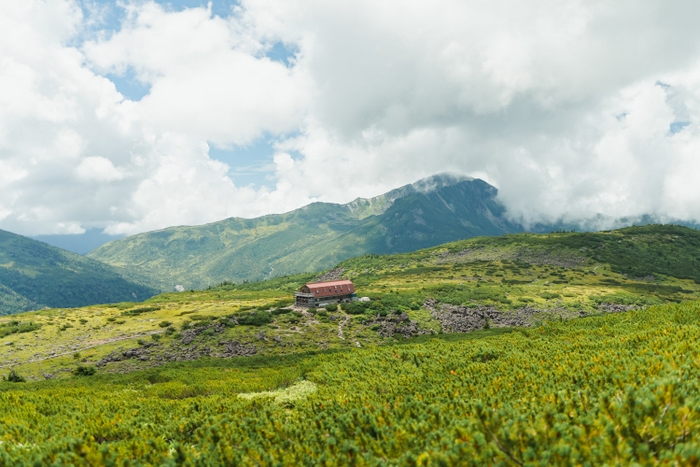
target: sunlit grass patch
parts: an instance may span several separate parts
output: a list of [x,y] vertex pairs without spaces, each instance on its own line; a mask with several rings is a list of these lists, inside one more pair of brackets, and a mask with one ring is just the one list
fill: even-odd
[[268,398],[279,404],[284,404],[307,398],[310,395],[317,391],[317,385],[310,381],[300,381],[286,388],[277,389],[272,391],[267,391],[237,394],[239,398],[249,400]]

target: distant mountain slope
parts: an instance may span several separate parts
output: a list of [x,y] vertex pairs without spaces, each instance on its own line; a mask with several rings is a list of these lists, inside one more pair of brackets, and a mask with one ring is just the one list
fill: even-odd
[[436,245],[449,241],[483,235],[498,235],[522,230],[520,226],[510,223],[504,216],[504,208],[496,200],[497,189],[481,180],[444,174],[427,178],[371,199],[359,199],[347,204],[315,203],[288,213],[251,219],[233,218],[202,226],[168,228],[161,231],[145,233],[108,243],[87,255],[91,258],[147,276],[165,290],[171,290],[177,283],[189,288],[201,288],[227,280],[238,282],[258,280],[297,272],[323,270],[347,258],[367,253],[389,253],[404,252]]
[[126,235],[113,236],[104,233],[102,229],[96,228],[91,228],[80,234],[38,235],[31,238],[65,250],[84,255],[104,244],[110,241],[116,240]]
[[75,307],[93,304],[146,299],[156,293],[154,289],[131,282],[125,279],[112,267],[99,262],[25,237],[0,230],[0,315],[35,309],[43,306],[58,307]]

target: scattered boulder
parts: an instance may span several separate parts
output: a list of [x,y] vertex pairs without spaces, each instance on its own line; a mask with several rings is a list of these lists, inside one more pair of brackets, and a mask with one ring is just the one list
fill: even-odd
[[393,314],[385,316],[377,316],[370,321],[365,321],[363,324],[367,327],[374,329],[383,337],[394,337],[397,335],[407,338],[425,334],[429,334],[433,331],[421,329],[416,321],[411,321],[407,313],[402,313],[399,315]]
[[[494,327],[525,327],[530,326],[538,320],[555,320],[569,319],[584,316],[588,313],[568,309],[562,306],[558,306],[554,308],[542,309],[528,306],[512,311],[499,311],[495,307],[481,305],[469,307],[439,303],[435,300],[427,300],[424,304],[425,308],[431,311],[431,315],[440,322],[443,332],[453,333],[458,332],[467,332]],[[628,311],[640,308],[634,305],[600,304],[597,309],[603,313],[615,313]]]
[[335,268],[321,275],[316,277],[315,281],[318,282],[334,281],[343,279],[342,274],[346,271],[342,268]]
[[188,345],[192,343],[199,335],[208,330],[212,330],[214,334],[219,334],[223,332],[226,328],[226,324],[218,322],[210,325],[202,325],[198,326],[182,331],[181,336],[181,340],[183,344]]
[[[440,322],[443,332],[451,333],[468,332],[495,327],[526,327],[532,324],[535,316],[550,319],[556,318],[561,319],[566,315],[572,315],[570,311],[562,307],[547,310],[543,310],[528,306],[514,311],[499,311],[494,307],[481,305],[474,307],[459,306],[441,303],[434,300],[427,300],[424,305],[429,310],[434,318]],[[577,316],[584,315],[583,311],[579,313],[573,312]]]
[[231,341],[227,342],[221,342],[219,345],[224,347],[223,351],[214,356],[220,357],[227,358],[243,356],[251,356],[256,354],[257,350],[255,346],[248,346],[244,345],[237,341]]
[[251,356],[257,354],[257,348],[252,345],[246,345],[236,341],[223,341],[218,344],[218,348],[213,349],[205,345],[195,343],[191,346],[197,336],[207,329],[211,329],[216,333],[220,333],[225,329],[225,325],[219,323],[209,326],[202,326],[183,331],[183,339],[172,341],[168,347],[161,351],[161,344],[155,343],[148,343],[135,348],[114,351],[106,356],[97,363],[97,367],[104,367],[109,363],[130,360],[137,360],[142,362],[151,361],[155,366],[174,361],[185,361],[194,360],[204,357],[231,358],[241,356]]
[[627,305],[606,303],[602,303],[598,305],[598,310],[603,313],[614,313],[625,312],[641,308],[636,305]]
[[135,359],[142,361],[146,361],[150,360],[152,351],[151,348],[159,345],[154,343],[148,343],[152,345],[146,345],[135,348],[124,350],[119,350],[112,352],[96,363],[96,366],[103,367],[112,362],[118,362],[126,360]]

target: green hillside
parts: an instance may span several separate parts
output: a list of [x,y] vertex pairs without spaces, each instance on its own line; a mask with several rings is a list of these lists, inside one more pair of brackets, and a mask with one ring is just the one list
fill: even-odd
[[178,283],[188,289],[205,287],[227,280],[237,282],[252,281],[306,271],[319,271],[330,267],[347,258],[367,253],[390,253],[410,251],[459,239],[483,235],[497,235],[521,230],[504,218],[504,209],[495,199],[498,190],[482,181],[443,175],[429,178],[372,199],[360,199],[345,205],[316,203],[288,213],[252,219],[234,218],[202,226],[173,228],[137,235],[109,243],[90,253],[88,257],[128,270],[139,277],[147,277],[164,290],[172,290]]
[[599,233],[521,234],[470,239],[414,252],[391,255],[366,255],[344,261],[322,276],[352,278],[359,293],[372,301],[316,310],[289,309],[292,291],[316,275],[305,274],[240,285],[224,284],[206,290],[163,294],[141,303],[126,303],[69,310],[43,310],[0,319],[0,362],[7,381],[0,383],[0,465],[397,465],[696,465],[700,460],[700,349],[700,264],[697,260],[700,231],[674,226],[646,226]]
[[[72,355],[79,351],[86,364],[103,363],[104,371],[131,371],[174,361],[195,359],[202,356],[271,355],[383,345],[414,336],[534,325],[538,323],[700,299],[700,264],[696,259],[700,237],[700,231],[674,226],[646,226],[599,233],[516,234],[497,237],[480,237],[413,252],[390,255],[366,255],[343,261],[320,278],[352,278],[360,295],[372,298],[370,302],[348,305],[339,310],[304,311],[285,308],[293,302],[293,294],[303,283],[317,279],[317,274],[302,274],[237,285],[227,283],[206,290],[161,294],[142,303],[131,302],[69,310],[53,309],[23,314],[0,320],[0,362],[0,368],[15,367],[31,379],[42,379],[44,375],[67,375],[76,365]],[[112,356],[135,349],[128,358]]]
[[70,252],[65,251],[31,239],[0,230],[0,314],[10,314],[43,307],[76,307],[99,303],[118,302],[128,300],[143,300],[155,294],[154,289],[123,279],[121,274],[112,267]]

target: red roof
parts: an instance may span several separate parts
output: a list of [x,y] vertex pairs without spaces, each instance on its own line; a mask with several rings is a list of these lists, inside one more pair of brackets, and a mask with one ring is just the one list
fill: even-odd
[[307,293],[313,293],[316,298],[351,294],[355,292],[354,286],[352,282],[348,280],[341,280],[339,281],[335,281],[312,283],[307,284],[301,288],[301,291]]

